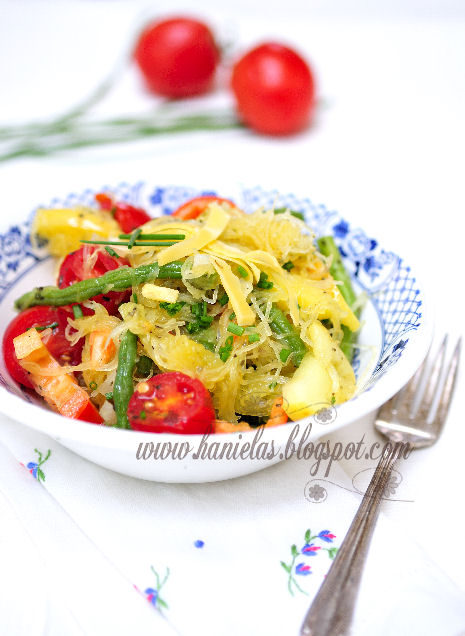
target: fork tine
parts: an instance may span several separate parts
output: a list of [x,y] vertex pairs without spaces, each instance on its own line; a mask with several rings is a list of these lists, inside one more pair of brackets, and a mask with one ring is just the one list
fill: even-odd
[[429,357],[430,351],[428,351],[423,361],[408,383],[393,397],[393,411],[395,412],[399,410],[402,404],[412,404],[414,396],[415,396],[419,387]]
[[437,410],[435,418],[433,423],[438,435],[445,422],[449,409],[452,395],[454,390],[458,372],[461,349],[461,345],[462,339],[460,338],[457,343],[449,365],[446,378]]
[[422,393],[420,406],[417,410],[413,404],[409,414],[410,419],[412,419],[416,416],[425,418],[426,420],[431,409],[437,391],[443,368],[448,338],[447,334],[443,340],[437,353],[431,369],[428,382]]

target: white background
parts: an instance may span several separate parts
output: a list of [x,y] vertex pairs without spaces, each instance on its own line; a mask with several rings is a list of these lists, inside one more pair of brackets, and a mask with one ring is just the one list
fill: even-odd
[[[232,55],[266,38],[293,44],[308,57],[317,78],[319,106],[315,123],[309,131],[289,139],[264,138],[247,131],[185,135],[168,139],[159,138],[96,150],[84,150],[47,159],[25,159],[0,165],[0,222],[3,227],[41,203],[82,188],[147,178],[154,182],[198,185],[205,188],[237,183],[296,192],[336,210],[412,263],[426,283],[436,312],[437,332],[463,333],[463,276],[465,193],[465,6],[463,2],[266,2],[145,3],[139,2],[0,2],[0,125],[45,118],[59,114],[87,95],[110,71],[135,30],[151,14],[188,11],[209,20],[224,40],[232,42]],[[444,436],[435,448],[419,452],[409,465],[413,505],[387,509],[465,591],[463,476],[465,444],[464,419],[460,400],[465,388],[462,375],[458,392]],[[131,66],[97,114],[141,112],[157,101],[143,92],[140,80]],[[229,107],[231,103],[222,79],[211,101]],[[11,531],[2,546],[21,552],[21,536]]]

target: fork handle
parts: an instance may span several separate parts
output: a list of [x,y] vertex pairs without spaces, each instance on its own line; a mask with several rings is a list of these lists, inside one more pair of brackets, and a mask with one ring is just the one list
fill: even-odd
[[362,573],[370,542],[379,513],[381,501],[400,450],[399,445],[387,448],[381,459],[369,484],[356,515],[327,575],[306,616],[301,628],[301,636],[345,636],[349,631]]

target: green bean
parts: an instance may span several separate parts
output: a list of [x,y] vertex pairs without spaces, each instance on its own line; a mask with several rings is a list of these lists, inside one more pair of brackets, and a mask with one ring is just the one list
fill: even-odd
[[277,307],[274,304],[271,309],[269,319],[271,328],[277,335],[281,336],[280,340],[286,345],[291,352],[293,361],[296,367],[299,366],[304,356],[307,352],[307,348],[301,339],[297,330],[291,322],[287,318],[285,314]]
[[[340,252],[332,236],[325,236],[318,239],[318,244],[319,250],[325,257],[332,257],[330,272],[334,279],[341,282],[339,289],[342,295],[350,307],[352,308],[356,299],[356,295],[349,275],[342,261]],[[343,336],[340,347],[350,363],[353,357],[353,345],[356,340],[356,334],[343,324],[342,327]],[[354,312],[358,318],[361,311],[358,310]]]
[[334,279],[342,283],[338,286],[342,295],[351,308],[357,298],[349,275],[342,261],[341,255],[337,246],[332,236],[319,237],[318,242],[319,251],[326,257],[332,257],[330,272]]
[[122,336],[118,358],[118,364],[113,391],[113,399],[115,411],[117,419],[116,427],[128,429],[130,428],[127,412],[129,401],[134,392],[133,373],[136,357],[138,337],[129,330]]
[[181,261],[175,261],[160,267],[156,262],[134,268],[124,267],[109,271],[101,276],[80,281],[62,289],[54,286],[38,287],[23,295],[15,301],[15,306],[19,311],[32,306],[43,305],[61,306],[83,301],[97,295],[111,291],[123,291],[133,286],[150,281],[156,278],[165,279],[174,279],[181,278]]

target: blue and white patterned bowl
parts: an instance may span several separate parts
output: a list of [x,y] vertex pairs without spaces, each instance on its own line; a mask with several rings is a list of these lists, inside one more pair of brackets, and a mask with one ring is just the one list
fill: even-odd
[[[432,337],[432,324],[425,305],[424,292],[411,270],[400,257],[380,246],[377,240],[370,238],[359,228],[354,228],[336,212],[293,195],[284,195],[256,187],[218,193],[233,200],[246,211],[250,212],[260,207],[286,206],[303,212],[308,223],[318,236],[329,234],[334,235],[357,289],[367,295],[368,300],[362,315],[362,325],[358,341],[360,346],[354,360],[359,389],[356,396],[348,402],[333,409],[329,420],[316,417],[300,420],[300,433],[310,423],[312,427],[310,439],[315,439],[355,420],[376,409],[407,382],[427,352]],[[10,378],[1,359],[0,364],[0,411],[53,437],[82,456],[111,469],[130,475],[156,481],[187,482],[215,481],[243,475],[263,468],[282,459],[279,449],[284,448],[294,427],[293,423],[263,431],[262,441],[273,442],[273,457],[264,459],[252,458],[219,460],[195,455],[200,440],[198,436],[158,435],[106,428],[64,418],[50,411],[24,391]],[[25,222],[11,227],[0,236],[0,328],[2,333],[14,315],[13,300],[36,284],[53,284],[53,263],[44,250],[31,246],[29,231],[34,210]],[[185,200],[201,194],[218,194],[212,190],[201,190],[179,186],[157,187],[145,183],[129,184],[123,183],[116,187],[105,186],[99,190],[112,191],[118,199],[143,206],[154,216],[169,214]],[[146,461],[136,458],[140,443],[188,443],[190,450],[184,460],[171,458]],[[88,190],[45,203],[39,207],[66,207],[78,204],[93,205],[95,191]],[[255,432],[217,436],[221,444],[239,443],[241,447],[250,444]]]

